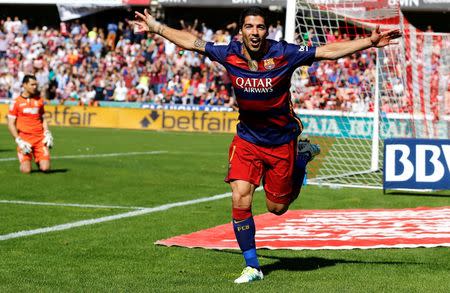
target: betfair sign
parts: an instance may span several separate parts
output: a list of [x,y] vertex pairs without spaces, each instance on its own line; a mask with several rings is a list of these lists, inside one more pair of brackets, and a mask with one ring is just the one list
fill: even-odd
[[[67,106],[56,106],[46,105],[44,116],[49,125],[62,126],[79,127],[113,128],[136,129],[177,131],[206,132],[235,133],[238,121],[238,112],[218,112],[196,111],[164,110],[135,109],[125,108],[93,107]],[[5,124],[7,121],[8,105],[0,105],[0,109],[1,123]]]

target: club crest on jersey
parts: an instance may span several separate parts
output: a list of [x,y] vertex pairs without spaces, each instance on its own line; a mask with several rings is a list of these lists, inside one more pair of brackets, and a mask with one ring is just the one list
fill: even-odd
[[273,59],[274,58],[268,58],[270,59],[263,60],[263,64],[265,69],[268,70],[270,70],[274,68],[275,67],[275,63]]

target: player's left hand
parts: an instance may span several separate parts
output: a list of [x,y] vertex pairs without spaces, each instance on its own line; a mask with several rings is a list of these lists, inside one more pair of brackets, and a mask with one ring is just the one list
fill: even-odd
[[380,48],[391,44],[395,44],[396,43],[391,41],[398,38],[399,38],[403,35],[402,34],[399,29],[395,29],[384,32],[380,32],[380,27],[381,26],[377,25],[376,29],[372,31],[372,33],[370,37],[371,43],[372,41],[372,46]]
[[43,142],[48,148],[52,148],[53,146],[53,137],[50,131],[48,130],[47,129],[44,133],[44,137]]

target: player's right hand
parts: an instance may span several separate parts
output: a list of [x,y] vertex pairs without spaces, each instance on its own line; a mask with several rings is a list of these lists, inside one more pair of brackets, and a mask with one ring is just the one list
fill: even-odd
[[135,34],[136,33],[142,33],[147,32],[156,33],[160,32],[162,25],[160,22],[156,21],[156,19],[151,15],[149,13],[147,9],[145,9],[143,14],[137,11],[135,12],[135,16],[137,20],[133,21],[130,21],[130,24],[133,25]]
[[16,143],[20,149],[21,149],[23,154],[27,154],[31,152],[31,144],[22,139],[23,138],[17,137],[15,140]]

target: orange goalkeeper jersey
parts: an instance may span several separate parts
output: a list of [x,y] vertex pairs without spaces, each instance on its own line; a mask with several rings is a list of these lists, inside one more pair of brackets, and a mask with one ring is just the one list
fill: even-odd
[[19,133],[28,134],[35,136],[43,135],[43,120],[42,116],[44,113],[44,101],[41,97],[33,98],[23,98],[21,95],[15,99],[15,103],[11,104],[9,111],[9,117],[16,118],[16,126]]

